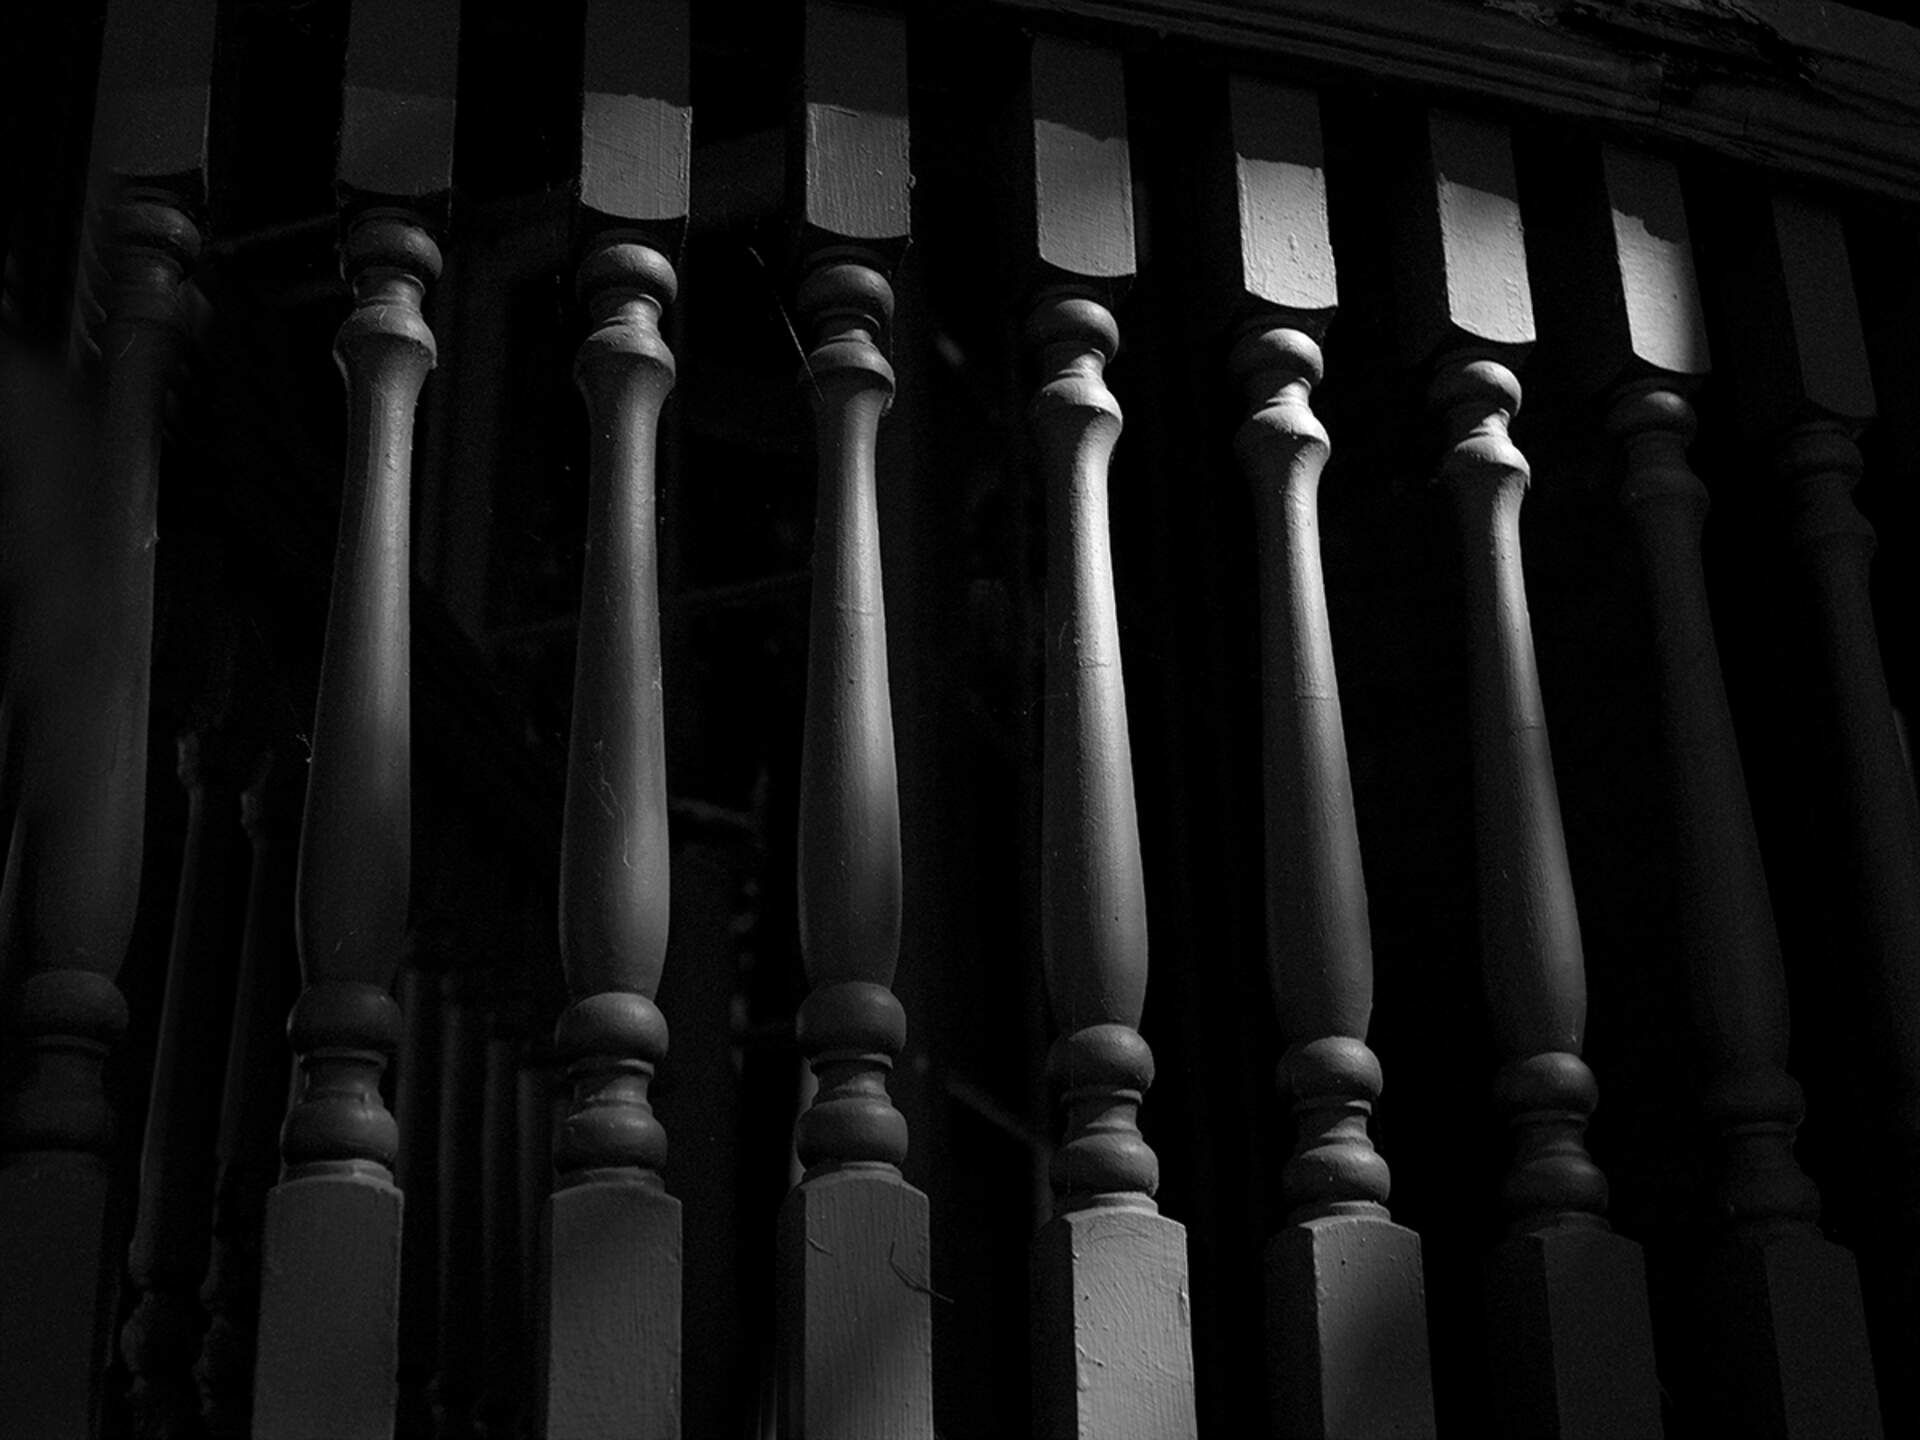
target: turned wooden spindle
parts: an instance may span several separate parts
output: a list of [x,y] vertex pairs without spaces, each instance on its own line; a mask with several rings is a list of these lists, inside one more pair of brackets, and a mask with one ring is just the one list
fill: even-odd
[[210,1261],[201,1297],[209,1318],[197,1366],[204,1426],[211,1440],[242,1440],[249,1434],[259,1298],[261,1233],[267,1196],[278,1172],[277,1140],[288,1088],[289,1064],[282,1020],[296,995],[297,966],[292,939],[297,825],[304,773],[282,750],[269,758],[240,798],[240,820],[252,847],[248,897],[226,1055],[213,1204]]
[[354,0],[346,47],[336,179],[343,204],[343,270],[355,297],[334,348],[349,393],[346,469],[298,861],[296,932],[304,987],[288,1023],[301,1078],[282,1133],[283,1179],[268,1199],[254,1420],[256,1440],[388,1440],[395,1420],[403,1201],[392,1174],[400,1136],[380,1093],[381,1077],[401,1038],[402,1013],[389,994],[405,948],[411,879],[410,557],[412,440],[417,402],[437,351],[420,306],[442,260],[427,225],[443,220],[451,182],[459,8],[401,0]]
[[64,480],[28,500],[35,549],[18,595],[8,595],[6,740],[11,828],[0,931],[7,994],[6,1093],[0,1097],[0,1322],[0,1435],[59,1436],[95,1433],[127,1235],[113,1177],[114,1120],[102,1072],[126,1025],[126,1005],[115,981],[132,937],[144,852],[157,477],[167,386],[187,329],[187,272],[200,250],[193,215],[204,192],[207,102],[213,52],[214,0],[114,0],[105,10],[88,173],[99,179],[104,321],[98,332],[102,406],[88,426],[90,451],[76,483]]
[[200,241],[176,194],[127,188],[109,214],[105,257],[111,280],[101,341],[105,383],[98,452],[83,486],[59,501],[29,593],[20,598],[10,705],[21,770],[7,880],[7,974],[11,996],[11,1089],[0,1103],[0,1294],[35,1297],[33,1304],[0,1303],[0,1433],[28,1435],[92,1434],[125,1234],[116,1232],[110,1157],[115,1127],[101,1071],[126,1024],[126,1006],[114,981],[131,939],[143,856],[157,479],[162,405],[184,324],[180,289]]
[[380,1078],[400,1039],[401,1011],[388,993],[404,947],[410,876],[409,483],[416,400],[435,359],[434,341],[419,310],[426,285],[440,272],[440,253],[426,230],[403,212],[373,210],[357,218],[346,235],[343,262],[357,301],[335,344],[350,396],[347,470],[300,845],[296,929],[304,986],[287,1028],[302,1078],[282,1133],[283,1178],[268,1200],[254,1426],[262,1440],[313,1434],[383,1437],[392,1431],[402,1198],[392,1178],[399,1132],[380,1094]]
[[807,350],[803,377],[815,414],[818,481],[808,666],[799,794],[798,885],[800,944],[810,990],[798,1011],[797,1040],[818,1084],[795,1129],[796,1150],[805,1172],[782,1206],[779,1234],[781,1416],[793,1435],[811,1437],[932,1436],[929,1213],[926,1197],[899,1174],[908,1149],[907,1124],[887,1093],[887,1076],[906,1041],[906,1014],[891,990],[899,955],[902,896],[900,825],[888,667],[875,453],[880,422],[894,395],[894,375],[884,353],[894,297],[886,277],[910,230],[905,23],[899,17],[815,2],[807,7],[797,145],[803,158],[792,200],[800,223],[803,271],[795,304]]
[[1702,1264],[1698,1305],[1704,1364],[1686,1366],[1676,1386],[1698,1410],[1751,1435],[1878,1434],[1879,1420],[1856,1267],[1850,1254],[1819,1235],[1820,1192],[1794,1158],[1794,1136],[1806,1108],[1800,1087],[1788,1073],[1787,989],[1774,917],[1718,655],[1700,554],[1709,495],[1686,457],[1697,423],[1689,398],[1710,364],[1679,174],[1668,160],[1611,146],[1576,148],[1563,142],[1539,156],[1537,234],[1570,280],[1563,323],[1601,396],[1605,429],[1619,444],[1624,468],[1620,496],[1633,522],[1648,597],[1675,849],[1678,935],[1702,1080],[1701,1104],[1714,1139],[1713,1208],[1724,1232]]
[[230,1027],[231,968],[224,960],[226,873],[240,797],[226,738],[213,730],[185,733],[179,740],[177,774],[188,795],[187,821],[140,1171],[136,1224],[128,1257],[128,1275],[138,1297],[121,1333],[121,1348],[130,1376],[129,1404],[136,1435],[168,1438],[197,1428],[201,1402],[193,1376],[204,1320],[199,1293],[210,1257],[216,1139],[224,1055],[217,1041]]
[[1064,1128],[1051,1166],[1056,1212],[1036,1236],[1033,1258],[1036,1434],[1049,1438],[1097,1434],[1159,1440],[1195,1433],[1185,1230],[1155,1206],[1159,1162],[1138,1128],[1138,1110],[1153,1078],[1153,1056],[1139,1030],[1148,972],[1144,892],[1108,530],[1108,466],[1123,423],[1104,371],[1119,347],[1118,325],[1105,302],[1134,272],[1133,215],[1123,79],[1118,55],[1044,37],[1033,46],[1027,98],[1030,120],[1015,141],[1024,253],[1038,291],[1024,333],[1040,381],[1029,411],[1047,503],[1046,692],[1043,723],[1041,917],[1046,989],[1058,1032],[1046,1069],[1062,1107]]
[[1519,517],[1531,470],[1509,431],[1522,399],[1516,372],[1535,335],[1508,135],[1495,125],[1435,112],[1400,155],[1405,226],[1396,244],[1396,281],[1412,346],[1433,368],[1427,403],[1443,444],[1436,478],[1452,498],[1463,546],[1482,980],[1499,1066],[1493,1089],[1513,1147],[1498,1191],[1509,1234],[1494,1250],[1486,1271],[1497,1424],[1512,1436],[1658,1435],[1662,1425],[1640,1248],[1606,1227],[1607,1181],[1585,1148],[1584,1131],[1599,1097],[1595,1077],[1580,1056],[1587,1013],[1584,960],[1536,665],[1521,561]]
[[[1367,1131],[1382,1082],[1379,1062],[1365,1041],[1374,997],[1371,934],[1322,571],[1317,498],[1330,441],[1310,402],[1324,365],[1318,343],[1337,305],[1336,274],[1328,227],[1318,100],[1314,93],[1238,78],[1230,81],[1205,180],[1218,286],[1237,336],[1228,361],[1245,399],[1235,450],[1253,487],[1259,559],[1263,689],[1268,968],[1285,1051],[1279,1066],[1280,1089],[1291,1101],[1298,1139],[1280,1179],[1287,1222],[1267,1246],[1268,1384],[1272,1433],[1285,1437],[1429,1433],[1434,1425],[1419,1237],[1388,1217],[1389,1171]],[[1363,1329],[1342,1322],[1360,1311],[1369,1318]]]
[[661,411],[674,382],[675,363],[660,326],[678,283],[668,258],[685,226],[690,135],[687,8],[682,4],[629,5],[593,0],[584,19],[579,222],[585,244],[577,288],[591,326],[574,364],[590,428],[587,544],[579,621],[559,887],[560,949],[570,1003],[556,1024],[554,1046],[571,1096],[553,1140],[556,1187],[547,1203],[549,1254],[541,1348],[541,1420],[551,1440],[586,1440],[610,1430],[650,1438],[680,1434],[681,1211],[661,1180],[668,1139],[649,1102],[648,1087],[667,1050],[667,1022],[654,1001],[666,957],[669,857],[655,528],[656,451]]

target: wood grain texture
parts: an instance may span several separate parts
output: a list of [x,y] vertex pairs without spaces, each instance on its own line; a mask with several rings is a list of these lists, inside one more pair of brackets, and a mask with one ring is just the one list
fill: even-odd
[[[601,1440],[610,1435],[632,1436],[636,1440],[676,1440],[680,1433],[682,1240],[680,1202],[635,1169],[602,1181],[556,1190],[548,1206],[549,1269],[544,1287],[544,1372],[540,1410],[547,1440]],[[564,1376],[553,1368],[564,1359]]]
[[796,1440],[929,1440],[933,1433],[931,1284],[927,1198],[889,1167],[853,1167],[811,1176],[788,1194],[779,1218],[781,1390],[781,1433]]
[[213,71],[215,0],[117,0],[106,9],[94,126],[93,163],[95,170],[125,180],[177,180],[188,198],[196,198],[205,178],[209,89]]
[[442,195],[451,188],[459,7],[444,0],[356,0],[352,7],[343,83],[341,128],[336,170],[337,181],[350,193],[395,199],[425,199]]
[[1090,280],[1114,280],[1132,276],[1136,264],[1131,165],[1127,138],[1124,78],[1119,56],[1110,50],[1043,35],[1033,43],[1030,77],[1031,114],[1033,243],[1038,261],[1056,271]]
[[1337,271],[1329,233],[1318,95],[1314,92],[1235,75],[1229,82],[1229,107],[1237,195],[1242,288],[1250,299],[1304,315],[1330,319],[1337,302]]
[[1427,358],[1449,342],[1492,345],[1517,358],[1535,339],[1532,302],[1510,140],[1503,126],[1443,111],[1431,111],[1409,136],[1397,159],[1396,199],[1404,221],[1395,231],[1396,285],[1407,339],[1416,358]]
[[906,26],[903,17],[816,0],[806,6],[801,111],[796,132],[798,153],[796,202],[804,228],[840,239],[874,242],[905,240],[911,226]]
[[584,33],[579,203],[588,210],[609,219],[648,223],[682,222],[688,213],[692,123],[690,88],[690,15],[687,0],[657,0],[641,5],[628,0],[589,0]]
[[1032,1256],[1036,1440],[1176,1440],[1197,1435],[1192,1363],[1185,1227],[1147,1207],[1103,1205],[1060,1213],[1036,1235]]

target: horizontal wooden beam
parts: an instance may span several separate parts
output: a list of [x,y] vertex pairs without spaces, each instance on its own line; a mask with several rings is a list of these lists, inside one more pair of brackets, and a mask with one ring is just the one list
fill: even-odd
[[1806,5],[1796,0],[1753,0],[1704,13],[1694,5],[1611,7],[1564,0],[1498,7],[1476,0],[1397,0],[1393,5],[1355,5],[1346,0],[1000,0],[1025,11],[1043,10],[1272,55],[1286,74],[1323,82],[1329,70],[1428,87],[1435,95],[1510,104],[1621,126],[1621,135],[1677,140],[1779,171],[1908,201],[1920,200],[1920,29],[1838,4]]

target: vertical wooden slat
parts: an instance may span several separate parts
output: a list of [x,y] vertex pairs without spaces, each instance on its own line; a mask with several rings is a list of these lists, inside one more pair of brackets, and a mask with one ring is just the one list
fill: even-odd
[[394,1425],[402,1200],[391,1174],[399,1137],[378,1085],[399,1038],[401,1015],[389,992],[404,946],[410,879],[410,633],[408,612],[411,450],[416,403],[436,352],[420,306],[441,259],[421,212],[438,209],[450,181],[456,11],[432,0],[357,0],[350,21],[337,174],[345,210],[343,268],[356,300],[334,346],[349,391],[347,462],[300,848],[296,929],[305,987],[288,1024],[303,1079],[282,1134],[283,1179],[268,1198],[254,1426],[259,1440],[303,1440],[318,1433],[344,1440],[386,1440]]
[[591,438],[586,556],[578,635],[560,883],[561,952],[571,1003],[557,1025],[555,1047],[571,1086],[571,1105],[553,1143],[558,1186],[548,1202],[549,1263],[543,1327],[543,1419],[550,1440],[618,1433],[651,1439],[679,1434],[681,1220],[679,1203],[662,1185],[667,1136],[651,1109],[646,1089],[667,1048],[667,1025],[655,1002],[667,942],[669,859],[655,540],[655,454],[660,414],[676,372],[659,324],[678,284],[670,260],[685,220],[690,129],[687,11],[681,3],[634,5],[592,0],[586,16],[580,217],[585,245],[577,286],[594,328],[579,351],[574,374],[586,401]]
[[140,1169],[136,1224],[128,1259],[128,1275],[139,1297],[122,1331],[121,1346],[131,1379],[129,1402],[136,1435],[171,1436],[196,1427],[201,1405],[192,1373],[203,1325],[199,1293],[210,1257],[216,1137],[224,1065],[220,1039],[230,1028],[231,965],[223,954],[227,864],[238,815],[240,787],[230,743],[217,729],[182,734],[178,748],[178,775],[188,795],[187,823]]
[[516,948],[496,965],[486,1047],[482,1131],[480,1225],[483,1275],[480,1311],[482,1334],[482,1386],[477,1408],[479,1434],[513,1436],[525,1432],[528,1369],[519,1362],[528,1350],[522,1208],[519,1106],[520,1063],[526,1046],[529,998],[524,983],[525,959]]
[[83,486],[46,497],[44,545],[9,637],[9,751],[19,746],[19,779],[6,882],[11,911],[0,926],[12,951],[0,964],[13,989],[12,1038],[20,1063],[0,1110],[0,1294],[35,1300],[0,1304],[0,1433],[54,1437],[88,1435],[98,1423],[98,1384],[125,1236],[115,1234],[108,1157],[114,1129],[100,1069],[126,1024],[125,1004],[114,982],[130,941],[143,856],[157,471],[164,392],[184,323],[181,282],[200,240],[189,214],[201,192],[214,8],[210,0],[127,1],[108,7],[93,151],[93,171],[107,187],[104,255],[110,280],[101,345],[105,388],[98,443]]
[[1235,446],[1254,488],[1260,562],[1269,974],[1286,1049],[1280,1065],[1281,1086],[1292,1102],[1299,1137],[1280,1181],[1287,1222],[1267,1247],[1269,1393],[1271,1433],[1284,1437],[1430,1434],[1434,1424],[1419,1237],[1388,1215],[1389,1171],[1366,1132],[1382,1081],[1379,1062],[1365,1041],[1373,999],[1373,964],[1366,896],[1321,565],[1317,496],[1330,441],[1309,400],[1323,373],[1319,340],[1334,317],[1338,293],[1327,218],[1318,98],[1312,93],[1236,77],[1229,85],[1218,154],[1207,156],[1213,228],[1233,241],[1216,278],[1232,309],[1232,369],[1244,388],[1246,412]]
[[1396,249],[1396,283],[1414,352],[1432,366],[1428,406],[1445,439],[1437,477],[1454,500],[1465,568],[1482,974],[1500,1067],[1494,1091],[1514,1146],[1499,1192],[1508,1232],[1490,1256],[1486,1281],[1497,1421],[1503,1435],[1564,1437],[1662,1433],[1643,1263],[1639,1247],[1606,1227],[1607,1180],[1588,1155],[1582,1134],[1599,1096],[1594,1076],[1580,1057],[1586,1017],[1584,960],[1534,655],[1521,561],[1519,514],[1531,471],[1508,431],[1521,402],[1517,368],[1535,337],[1509,137],[1495,125],[1435,112],[1401,154],[1403,224]]
[[267,1194],[277,1172],[277,1134],[285,1108],[289,1068],[282,1018],[295,997],[297,969],[293,947],[295,835],[304,773],[282,753],[269,757],[241,798],[241,819],[252,849],[246,917],[228,1043],[217,1155],[210,1261],[202,1297],[210,1317],[197,1368],[206,1430],[211,1440],[243,1440],[249,1432],[259,1299],[261,1233]]
[[1034,298],[1024,337],[1041,379],[1030,409],[1045,485],[1048,546],[1042,788],[1042,936],[1048,997],[1060,1034],[1046,1062],[1065,1120],[1051,1170],[1056,1212],[1036,1236],[1033,1253],[1035,1433],[1048,1439],[1096,1434],[1124,1440],[1166,1440],[1195,1433],[1185,1228],[1157,1211],[1158,1160],[1139,1132],[1137,1111],[1154,1073],[1152,1054],[1138,1032],[1147,978],[1147,924],[1107,521],[1107,465],[1122,428],[1119,407],[1103,376],[1120,338],[1109,304],[1134,271],[1134,225],[1123,77],[1118,56],[1103,49],[1043,37],[1032,46],[1024,126],[1015,138],[1018,207]]
[[396,1433],[400,1440],[423,1440],[434,1432],[431,1386],[438,1350],[439,1286],[439,1138],[443,1031],[441,986],[446,947],[415,930],[398,986],[404,1024],[395,1071],[395,1117],[399,1134],[394,1178],[409,1200],[403,1217],[401,1291],[398,1339]]
[[[476,951],[481,929],[460,926],[456,945],[459,953],[442,978],[441,1066],[438,1078],[439,1149],[438,1153],[437,1338],[435,1371],[431,1389],[437,1440],[469,1440],[476,1432],[476,1411],[487,1358],[483,1351],[486,1256],[481,1225],[488,1020],[485,1007],[484,959]],[[463,907],[472,907],[477,897],[470,890],[459,896]]]
[[1717,229],[1741,221],[1739,233],[1725,235],[1740,285],[1727,310],[1743,416],[1771,455],[1814,653],[1813,690],[1822,740],[1816,781],[1833,824],[1840,949],[1849,958],[1848,1003],[1864,1005],[1868,1066],[1883,1089],[1882,1110],[1867,1123],[1890,1140],[1864,1168],[1882,1178],[1889,1205],[1862,1239],[1867,1297],[1893,1321],[1876,1345],[1894,1429],[1912,1403],[1907,1360],[1920,1337],[1920,811],[1882,661],[1868,585],[1877,536],[1852,499],[1865,465],[1856,437],[1877,412],[1847,246],[1838,215],[1806,197],[1778,192],[1723,196]]
[[805,20],[802,91],[794,147],[802,273],[795,302],[808,351],[802,380],[813,398],[819,475],[798,838],[799,936],[810,992],[799,1009],[797,1037],[818,1084],[796,1128],[797,1153],[806,1173],[782,1204],[778,1236],[782,1431],[809,1440],[878,1440],[881,1436],[932,1437],[929,1213],[927,1199],[898,1172],[908,1146],[906,1122],[887,1094],[886,1076],[905,1043],[906,1014],[891,989],[898,961],[901,915],[900,823],[888,673],[875,454],[879,423],[894,394],[894,374],[882,350],[894,302],[887,276],[910,230],[905,22],[899,18],[828,3],[809,3]]
[[1778,939],[1709,610],[1700,546],[1709,495],[1686,457],[1697,424],[1689,397],[1709,370],[1709,356],[1679,175],[1668,160],[1611,146],[1553,153],[1556,204],[1537,230],[1582,298],[1578,340],[1603,390],[1606,429],[1622,444],[1624,503],[1632,516],[1650,598],[1668,784],[1676,833],[1680,940],[1704,1082],[1702,1101],[1717,1146],[1713,1208],[1726,1230],[1705,1267],[1698,1313],[1707,1333],[1702,1373],[1683,1377],[1702,1407],[1742,1434],[1774,1437],[1881,1433],[1854,1257],[1819,1234],[1820,1195],[1793,1155],[1794,1135],[1806,1109],[1799,1085],[1787,1072],[1787,992]]

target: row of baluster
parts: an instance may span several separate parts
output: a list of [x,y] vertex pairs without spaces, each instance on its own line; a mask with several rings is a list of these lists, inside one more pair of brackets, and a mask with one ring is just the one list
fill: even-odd
[[[1400,216],[1395,293],[1440,439],[1433,475],[1453,499],[1465,576],[1482,972],[1512,1145],[1500,1191],[1509,1230],[1487,1268],[1504,1434],[1658,1434],[1661,1414],[1640,1249],[1606,1224],[1607,1182],[1584,1148],[1598,1088],[1583,1059],[1584,968],[1522,581],[1519,513],[1530,474],[1509,429],[1534,333],[1526,246],[1569,236],[1657,623],[1663,739],[1675,759],[1684,937],[1726,1237],[1711,1307],[1725,1400],[1748,1433],[1879,1433],[1858,1280],[1852,1257],[1818,1231],[1818,1194],[1792,1155],[1803,1100],[1786,1070],[1786,999],[1775,929],[1716,655],[1700,563],[1706,491],[1688,467],[1689,395],[1708,365],[1678,174],[1669,161],[1596,145],[1571,162],[1554,212],[1524,233],[1507,132],[1497,123],[1434,112],[1410,132],[1388,183]],[[354,200],[343,228],[353,303],[335,352],[349,381],[348,467],[297,859],[256,825],[255,896],[266,917],[292,887],[303,985],[291,1007],[292,1105],[281,1115],[255,1019],[273,1008],[274,958],[251,922],[221,1122],[228,1167],[253,1166],[278,1124],[280,1168],[261,1215],[251,1432],[262,1437],[386,1436],[393,1426],[404,1198],[393,1179],[399,1132],[379,1093],[404,1024],[391,993],[409,919],[409,466],[420,387],[436,362],[421,302],[441,269],[430,199],[445,184],[452,27],[399,33],[375,3],[354,10],[340,176]],[[678,1433],[682,1212],[662,1182],[667,1138],[648,1101],[651,1079],[670,1060],[656,995],[667,949],[667,787],[655,564],[654,476],[660,412],[676,377],[661,318],[674,301],[691,137],[683,11],[589,5],[578,285],[588,332],[577,354],[592,440],[585,558],[560,871],[561,951],[569,994],[553,1043],[571,1089],[554,1147],[537,1297],[540,1425],[552,1437]],[[819,1082],[796,1127],[803,1176],[780,1216],[781,1415],[793,1435],[932,1435],[928,1201],[900,1171],[909,1136],[886,1091],[909,1021],[891,988],[900,946],[901,861],[878,527],[876,438],[892,398],[889,274],[911,230],[905,24],[895,16],[812,3],[807,10],[793,205],[801,221],[796,309],[817,425],[819,474],[799,837],[801,941],[809,988],[796,1036]],[[1041,926],[1059,1102],[1055,1213],[1035,1240],[1035,1429],[1041,1434],[1166,1437],[1195,1431],[1184,1229],[1154,1204],[1158,1164],[1137,1125],[1154,1058],[1138,1032],[1148,974],[1145,903],[1106,510],[1121,411],[1103,375],[1120,342],[1113,302],[1136,265],[1123,67],[1113,53],[1041,38],[1020,85],[1010,214],[1030,316],[1031,415],[1048,535]],[[1265,716],[1268,936],[1283,1083],[1299,1127],[1282,1182],[1287,1219],[1267,1254],[1275,1434],[1429,1433],[1434,1426],[1418,1236],[1391,1221],[1387,1167],[1366,1127],[1382,1074],[1367,1035],[1373,962],[1319,552],[1316,491],[1330,443],[1311,406],[1336,313],[1317,103],[1310,93],[1235,78],[1222,86],[1200,185],[1234,273],[1220,274],[1232,378],[1243,387],[1238,453],[1257,498]],[[166,370],[197,239],[186,197],[146,179],[113,210],[104,443],[82,539],[60,550],[19,603],[9,684],[9,752],[20,757],[8,882],[8,983],[19,1071],[3,1117],[7,1279],[0,1328],[9,1433],[84,1434],[97,1413],[101,1298],[120,1260],[99,1253],[111,1232],[110,1122],[101,1063],[126,1022],[114,979],[131,930],[143,828],[155,471]],[[1872,413],[1837,221],[1816,205],[1782,194],[1757,203],[1748,227],[1763,278],[1741,319],[1790,363],[1753,379],[1818,627],[1848,767],[1843,789],[1869,941],[1858,961],[1897,1021],[1883,1060],[1899,1124],[1920,1119],[1920,857],[1912,791],[1884,681],[1865,590],[1871,536],[1849,492],[1862,469],[1853,433]],[[204,1252],[211,1196],[180,1206],[171,1127],[206,1101],[183,1096],[186,1052],[221,1013],[193,933],[195,864],[209,865],[199,828],[188,839],[130,1271],[142,1298],[128,1335],[137,1399],[167,1384],[177,1400],[192,1350],[143,1342],[190,1332],[200,1276],[167,1264]],[[386,103],[395,51],[425,58],[412,108]],[[189,755],[190,827],[205,827],[206,786]]]

